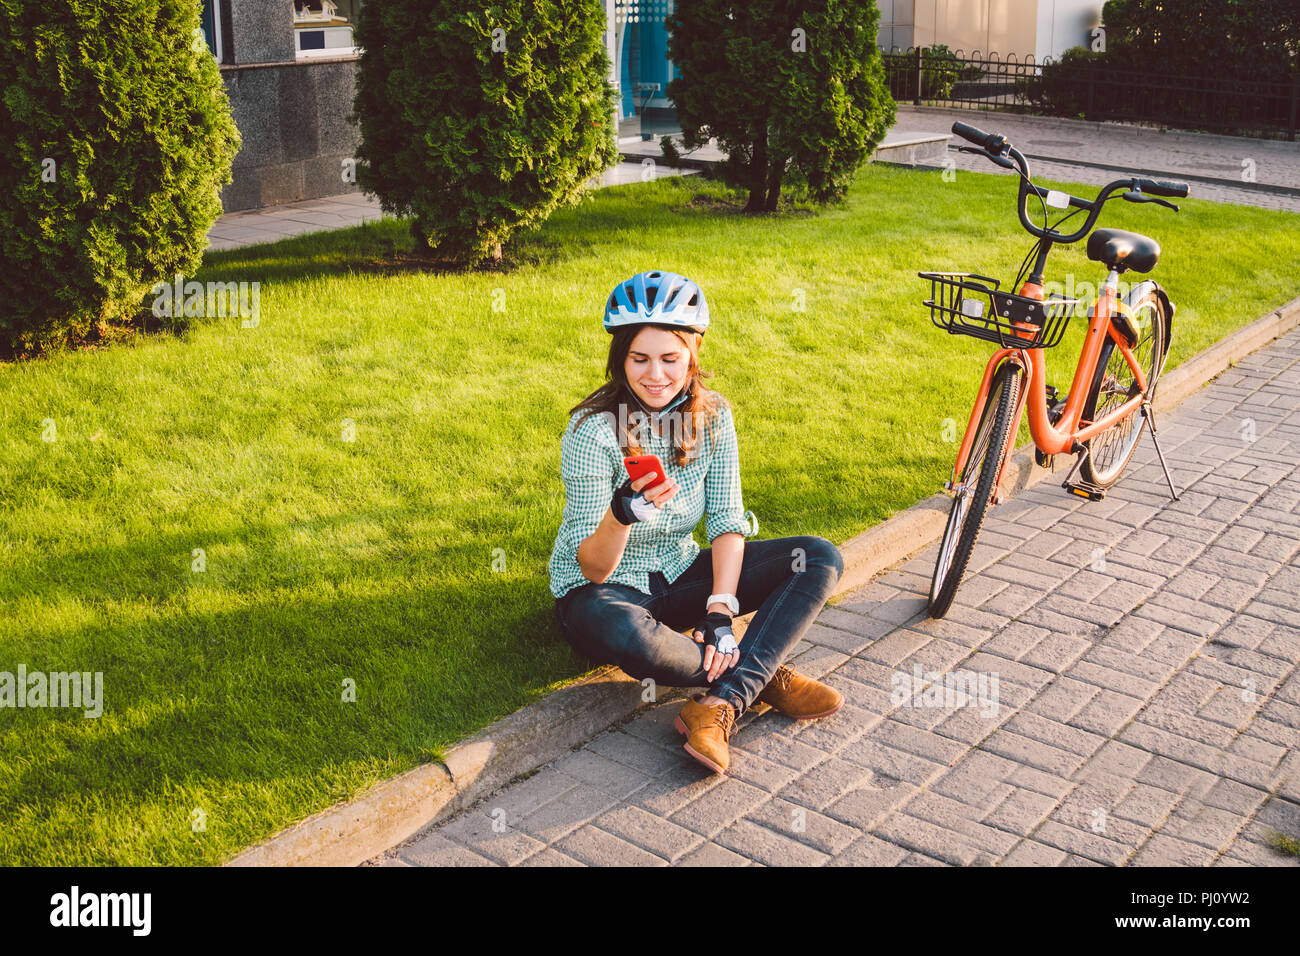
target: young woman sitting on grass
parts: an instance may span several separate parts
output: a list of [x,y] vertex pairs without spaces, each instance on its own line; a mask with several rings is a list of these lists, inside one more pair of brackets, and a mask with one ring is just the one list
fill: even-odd
[[[604,384],[575,407],[561,441],[561,472],[567,500],[549,565],[558,626],[575,650],[596,662],[615,664],[630,676],[668,686],[708,688],[684,703],[675,722],[689,754],[719,774],[729,765],[728,744],[737,718],[757,700],[796,720],[826,717],[839,710],[844,700],[837,690],[801,675],[783,664],[830,596],[844,566],[837,548],[821,536],[799,536],[747,542],[752,514],[743,509],[736,434],[729,404],[704,385],[697,352],[710,319],[704,294],[693,282],[675,273],[651,270],[621,281],[607,300],[603,327],[612,334]],[[624,458],[657,455],[665,472],[629,479]],[[731,628],[732,616],[757,611],[739,647]],[[691,535],[704,515],[711,548],[701,549]]]

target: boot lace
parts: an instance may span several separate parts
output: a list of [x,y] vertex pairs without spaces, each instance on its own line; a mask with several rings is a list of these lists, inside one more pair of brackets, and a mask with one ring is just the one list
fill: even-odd
[[725,703],[715,708],[714,725],[720,728],[725,738],[729,739],[734,728],[735,718],[735,713],[731,705]]

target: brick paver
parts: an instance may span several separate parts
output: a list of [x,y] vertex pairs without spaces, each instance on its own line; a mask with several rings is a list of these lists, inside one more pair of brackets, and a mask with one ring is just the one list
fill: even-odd
[[[1068,497],[1050,478],[989,512],[981,539],[989,548],[944,620],[929,620],[922,609],[937,544],[827,607],[804,639],[800,660],[847,696],[845,709],[824,721],[796,722],[769,711],[746,714],[733,740],[730,776],[713,776],[684,753],[671,721],[680,701],[660,704],[373,862],[416,865],[1223,865],[1300,865],[1269,845],[1277,832],[1300,839],[1300,415],[1300,329],[1240,362],[1160,421],[1160,435],[1182,499],[1170,501],[1149,438],[1144,437],[1124,477],[1099,504]],[[922,692],[900,696],[897,681],[920,667]]]

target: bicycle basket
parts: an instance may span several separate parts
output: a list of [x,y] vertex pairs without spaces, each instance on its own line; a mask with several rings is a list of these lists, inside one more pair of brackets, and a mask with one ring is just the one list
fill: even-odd
[[1058,345],[1079,300],[1055,297],[1039,301],[1001,290],[997,279],[970,273],[920,272],[919,276],[932,282],[932,296],[923,303],[930,307],[932,323],[951,334],[963,334],[999,344],[1002,348],[1023,349],[1049,348]]

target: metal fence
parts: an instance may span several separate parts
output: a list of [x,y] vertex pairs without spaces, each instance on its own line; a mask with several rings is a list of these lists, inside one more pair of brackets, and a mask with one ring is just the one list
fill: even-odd
[[1101,62],[1061,62],[987,54],[917,48],[883,54],[890,91],[898,102],[975,109],[993,109],[1090,119],[1156,123],[1177,128],[1296,139],[1300,91],[1300,74],[1288,81],[1269,81],[1225,75],[1209,69],[1203,76],[1180,76],[1151,71],[1120,70]]

